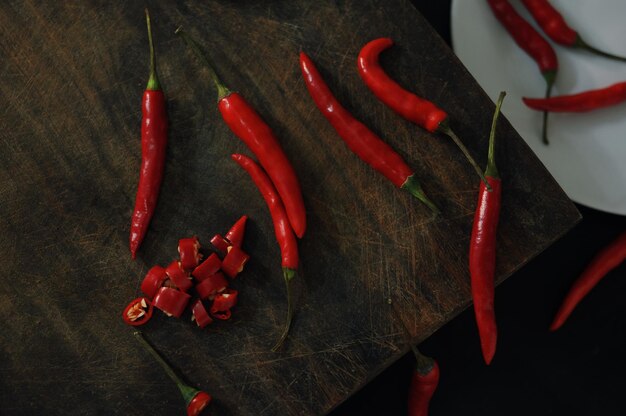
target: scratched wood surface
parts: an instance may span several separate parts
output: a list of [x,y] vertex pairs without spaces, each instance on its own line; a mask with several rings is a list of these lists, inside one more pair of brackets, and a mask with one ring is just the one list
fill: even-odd
[[[401,120],[366,91],[355,70],[356,53],[364,43],[378,36],[392,36],[398,45],[383,55],[383,66],[405,86],[438,103],[452,115],[452,125],[483,165],[493,104],[419,14],[405,1],[200,1],[150,2],[162,83],[167,94],[171,129],[165,178],[158,208],[138,259],[132,262],[128,252],[128,228],[140,161],[140,100],[147,76],[148,52],[142,2],[124,1],[41,2],[8,0],[0,3],[0,123],[0,251],[3,256],[0,291],[0,312],[4,318],[0,338],[0,414],[42,414],[173,415],[184,411],[177,390],[138,345],[120,318],[121,309],[136,295],[138,282],[152,264],[167,264],[176,254],[177,239],[194,234],[204,241],[217,232],[224,232],[242,213],[250,216],[244,248],[253,255],[249,267],[233,285],[240,290],[240,303],[231,320],[200,331],[186,319],[175,320],[158,313],[143,331],[193,384],[212,393],[211,415],[312,415],[325,414],[405,352],[406,340],[389,303],[393,304],[417,341],[425,338],[470,304],[467,253],[478,180],[453,143]],[[228,157],[233,152],[249,153],[221,121],[215,105],[215,92],[207,76],[173,31],[181,24],[202,41],[224,80],[247,98],[273,127],[300,178],[308,215],[308,231],[301,243],[302,271],[297,283],[297,309],[292,334],[281,353],[269,351],[283,324],[285,302],[278,250],[265,204],[247,176]],[[506,121],[499,127],[498,162],[504,179],[503,212],[498,240],[498,281],[503,280],[571,227],[579,219],[576,209]],[[444,213],[435,220],[423,205],[393,186],[350,153],[311,102],[300,76],[297,54],[301,49],[309,53],[343,103],[394,147],[413,165],[425,188]]]

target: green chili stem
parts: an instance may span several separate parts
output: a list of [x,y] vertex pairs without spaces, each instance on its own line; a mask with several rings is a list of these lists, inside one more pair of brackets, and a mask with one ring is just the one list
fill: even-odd
[[275,352],[279,350],[289,334],[291,323],[293,316],[293,300],[292,287],[291,282],[296,275],[296,270],[288,268],[283,268],[283,274],[286,286],[287,296],[287,318],[285,326],[281,335],[276,344],[272,347],[272,351]]
[[137,340],[139,340],[141,345],[146,349],[161,366],[166,373],[178,387],[187,405],[199,391],[196,389],[187,385],[174,371],[170,365],[166,362],[156,350],[145,338],[141,332],[135,330],[134,334]]
[[441,212],[438,208],[426,195],[414,174],[407,178],[405,182],[400,188],[406,190],[419,200],[429,207],[435,214],[439,214]]
[[447,119],[439,124],[438,131],[450,137],[459,148],[465,156],[474,169],[478,174],[485,185],[488,191],[492,190],[483,173],[482,170],[470,154],[469,151],[459,138],[453,131],[448,124]]
[[495,178],[499,178],[499,173],[495,161],[495,139],[497,122],[500,114],[503,101],[506,95],[506,91],[501,91],[498,98],[492,121],[491,129],[489,138],[488,161],[487,167],[484,175]]
[[578,35],[576,41],[573,46],[577,48],[583,49],[595,54],[611,59],[623,62],[626,62],[626,57],[619,56],[611,54],[596,48],[588,44]]
[[146,21],[148,34],[150,55],[150,73],[148,83],[146,89],[149,90],[156,91],[161,90],[161,87],[158,78],[156,67],[156,56],[154,47],[153,40],[151,25],[151,21],[148,9],[146,7],[145,11]]
[[189,35],[183,30],[182,26],[176,29],[175,34],[180,35],[188,46],[193,50],[196,55],[204,64],[209,73],[210,76],[217,89],[218,95],[218,102],[225,97],[233,93],[225,85],[217,74],[213,66],[201,49],[198,43]]

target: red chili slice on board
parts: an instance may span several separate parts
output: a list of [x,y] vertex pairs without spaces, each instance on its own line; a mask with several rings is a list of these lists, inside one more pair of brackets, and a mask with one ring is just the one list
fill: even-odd
[[209,315],[201,299],[197,299],[194,303],[192,307],[192,318],[201,329],[212,323],[213,319]]
[[199,281],[203,281],[220,270],[222,262],[218,256],[213,252],[210,256],[193,270],[191,274]]
[[195,237],[181,239],[179,240],[178,249],[181,264],[183,269],[187,272],[191,271],[198,265],[200,261],[202,256],[199,251],[200,245],[198,238],[194,236]]
[[238,292],[232,289],[228,289],[223,292],[216,295],[212,305],[210,309],[212,316],[218,319],[223,320],[228,320],[231,316],[231,308],[237,304],[237,298]]
[[222,235],[218,234],[214,235],[210,241],[210,242],[216,249],[223,253],[226,253],[231,245],[229,241],[225,239]]
[[153,306],[161,310],[167,314],[178,318],[182,315],[191,297],[189,294],[182,292],[178,290],[166,287],[161,287],[157,293],[153,301]]
[[211,299],[218,293],[224,291],[228,287],[228,283],[224,276],[221,272],[217,272],[196,285],[196,290],[198,294],[201,299]]
[[162,267],[157,265],[151,268],[147,273],[142,282],[141,287],[141,291],[150,299],[152,299],[160,287],[162,287],[167,277],[166,270]]
[[224,273],[231,278],[235,278],[243,269],[248,260],[249,260],[250,256],[238,247],[234,246],[229,247],[228,252],[224,259],[223,259],[221,268]]
[[144,297],[138,297],[129,303],[124,310],[122,316],[125,323],[132,326],[139,326],[144,324],[149,321],[152,316],[153,312],[153,305],[148,298]]
[[180,261],[174,260],[165,270],[167,275],[178,289],[185,292],[192,288],[193,284],[190,278],[188,273],[184,270]]

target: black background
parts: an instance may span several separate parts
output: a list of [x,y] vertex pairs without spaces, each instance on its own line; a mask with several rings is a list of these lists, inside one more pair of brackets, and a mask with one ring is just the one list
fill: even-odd
[[[626,415],[626,406],[623,396],[626,385],[626,303],[622,301],[626,290],[626,263],[613,271],[585,298],[564,326],[554,334],[547,329],[563,297],[571,284],[596,252],[626,228],[626,218],[578,206],[584,219],[563,238],[512,276],[496,290],[496,310],[499,330],[498,349],[492,364],[488,367],[483,363],[472,308],[468,309],[420,345],[422,352],[436,358],[442,370],[438,389],[431,403],[430,415],[511,415],[586,415]],[[331,414],[335,416],[354,415],[406,415],[406,393],[415,360],[409,353]],[[450,45],[450,1],[412,0],[416,7]]]

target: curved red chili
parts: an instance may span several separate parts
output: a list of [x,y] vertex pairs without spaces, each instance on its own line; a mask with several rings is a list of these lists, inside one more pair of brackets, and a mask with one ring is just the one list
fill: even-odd
[[298,237],[302,238],[306,229],[306,212],[298,179],[291,164],[271,129],[254,109],[245,100],[240,94],[230,91],[219,78],[198,45],[192,38],[179,28],[176,33],[182,36],[185,41],[205,64],[218,90],[218,108],[224,120],[233,133],[241,139],[255,155],[267,173],[278,192],[284,204],[291,226]]
[[[530,55],[537,64],[547,84],[545,97],[549,97],[557,75],[558,67],[558,61],[556,53],[550,44],[523,18],[516,11],[507,0],[486,0],[498,21],[502,24],[520,48]],[[547,112],[544,112],[542,135],[542,139],[545,144],[549,143],[547,135]]]
[[147,297],[138,297],[129,303],[123,311],[122,316],[125,323],[132,326],[139,326],[148,322],[152,316],[153,312],[153,305]]
[[243,240],[245,232],[245,227],[247,220],[247,216],[243,215],[231,228],[225,235],[225,239],[229,241],[233,247],[241,247]]
[[494,305],[494,288],[496,252],[496,235],[501,205],[501,180],[495,162],[495,146],[494,148],[496,126],[505,92],[501,92],[499,97],[494,115],[490,134],[488,162],[485,175],[492,187],[492,192],[487,192],[483,183],[480,184],[478,201],[475,213],[469,251],[469,266],[471,281],[472,296],[483,356],[486,363],[490,364],[496,351],[497,333]]
[[586,91],[575,94],[559,96],[555,96],[548,98],[529,98],[523,97],[523,102],[529,107],[536,110],[555,112],[585,112],[611,106],[626,101],[626,82],[620,82],[604,88]]
[[420,367],[419,362],[412,375],[409,389],[408,400],[408,416],[428,416],[428,411],[430,402],[437,388],[440,376],[440,372],[438,364],[436,360],[430,359],[430,366]]
[[450,137],[460,149],[482,180],[486,183],[483,173],[467,149],[450,127],[448,115],[434,104],[406,90],[388,76],[379,63],[379,54],[393,45],[392,38],[380,38],[367,43],[359,52],[357,64],[359,74],[368,88],[372,91],[377,98],[401,116],[431,132],[440,132]]
[[147,340],[143,337],[142,333],[137,331],[134,334],[136,338],[140,343],[153,357],[155,359],[170,378],[177,386],[187,406],[187,416],[196,416],[211,402],[212,398],[208,393],[201,391],[190,386],[183,381]]
[[285,208],[279,195],[266,173],[253,160],[246,156],[239,154],[233,154],[232,159],[240,165],[250,176],[262,195],[269,209],[274,226],[274,232],[280,248],[282,261],[283,275],[286,284],[288,305],[286,325],[278,341],[271,350],[278,350],[288,335],[293,315],[293,304],[292,297],[291,282],[296,276],[299,260],[297,242],[292,229],[289,224]]
[[550,331],[555,331],[561,327],[582,299],[611,271],[620,265],[626,258],[626,232],[623,232],[615,239],[598,253],[588,265],[572,286],[563,301],[550,327]]
[[570,47],[583,49],[601,56],[620,61],[626,61],[626,58],[608,53],[591,46],[582,39],[579,33],[569,26],[561,14],[546,0],[522,0],[522,2],[545,33],[554,41],[559,44]]
[[136,258],[136,253],[146,233],[157,203],[164,170],[167,141],[167,118],[165,98],[158,79],[156,68],[156,59],[154,50],[149,13],[146,8],[146,14],[150,51],[150,74],[148,83],[142,99],[142,123],[141,132],[142,160],[134,210],[131,220],[129,243],[132,258]]
[[339,102],[333,95],[311,60],[305,53],[300,52],[300,65],[307,88],[313,100],[322,113],[328,120],[349,148],[361,159],[386,177],[399,188],[405,189],[435,212],[440,212],[432,201],[427,197],[417,179],[414,172],[405,162],[400,155],[362,123],[352,116]]

